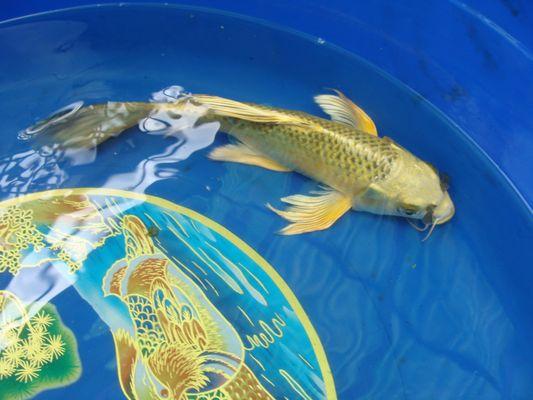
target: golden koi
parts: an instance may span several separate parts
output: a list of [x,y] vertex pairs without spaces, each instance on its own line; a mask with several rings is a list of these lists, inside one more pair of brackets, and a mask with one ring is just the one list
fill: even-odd
[[316,103],[330,116],[329,120],[301,112],[241,102],[209,95],[195,95],[185,96],[172,103],[113,102],[79,108],[71,115],[61,116],[60,121],[48,120],[39,123],[35,129],[45,140],[80,148],[93,147],[135,125],[142,119],[156,112],[166,112],[182,115],[203,110],[197,122],[219,122],[222,131],[237,139],[237,143],[216,148],[208,155],[212,160],[249,164],[280,172],[298,172],[324,185],[323,189],[307,195],[297,194],[280,199],[289,206],[283,211],[267,205],[270,209],[291,223],[281,230],[281,234],[296,234],[327,229],[350,209],[422,220],[426,229],[449,221],[455,213],[454,205],[447,191],[447,185],[433,166],[415,156],[389,138],[378,136],[375,124],[367,114],[339,91],[334,94],[315,96]]

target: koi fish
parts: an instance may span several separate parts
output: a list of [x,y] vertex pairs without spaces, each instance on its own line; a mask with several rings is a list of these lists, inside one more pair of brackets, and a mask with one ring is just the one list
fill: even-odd
[[371,212],[375,214],[406,217],[416,229],[415,220],[421,220],[425,226],[418,230],[429,230],[428,238],[435,226],[449,221],[455,212],[446,181],[431,164],[420,159],[388,137],[379,137],[374,122],[365,112],[338,90],[333,94],[318,95],[313,99],[331,119],[326,119],[305,113],[207,95],[186,95],[172,103],[113,102],[77,108],[71,112],[41,122],[31,129],[48,142],[67,143],[69,147],[92,148],[138,123],[140,119],[161,112],[183,115],[201,112],[196,123],[219,122],[221,130],[236,139],[236,143],[229,144],[213,149],[209,155],[212,160],[248,164],[280,172],[298,172],[322,184],[322,189],[308,194],[295,194],[280,199],[289,206],[282,211],[267,203],[268,208],[290,223],[279,233],[290,235],[327,229],[350,210]]

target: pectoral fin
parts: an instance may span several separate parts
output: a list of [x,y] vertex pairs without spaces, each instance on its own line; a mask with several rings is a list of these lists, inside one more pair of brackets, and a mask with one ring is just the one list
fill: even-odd
[[335,90],[337,95],[321,95],[315,96],[314,100],[332,119],[334,121],[340,122],[373,135],[377,136],[377,130],[375,125],[371,118],[359,107],[346,97],[342,92]]
[[294,195],[280,199],[284,202],[291,205],[284,211],[279,210],[268,204],[266,206],[280,216],[291,222],[288,226],[282,229],[280,233],[286,235],[290,235],[303,233],[326,229],[333,225],[339,218],[351,208],[352,204],[350,197],[333,190],[323,190],[325,191],[315,192],[316,196]]
[[257,152],[248,146],[242,143],[237,144],[231,144],[215,148],[209,155],[209,158],[219,161],[237,162],[238,163],[253,165],[279,172],[288,172],[292,170]]

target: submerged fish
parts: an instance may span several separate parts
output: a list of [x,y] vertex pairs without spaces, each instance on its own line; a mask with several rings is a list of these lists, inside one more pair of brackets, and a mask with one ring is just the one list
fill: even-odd
[[282,172],[296,171],[324,185],[323,189],[307,195],[299,194],[281,198],[289,206],[283,211],[268,205],[270,209],[291,223],[280,231],[284,234],[297,234],[326,229],[350,209],[378,214],[400,216],[413,220],[423,220],[424,230],[446,222],[454,215],[454,205],[447,191],[447,183],[432,165],[420,159],[387,137],[378,137],[375,125],[368,115],[339,91],[334,95],[318,95],[314,100],[332,119],[326,120],[306,113],[236,101],[210,95],[187,95],[172,103],[110,102],[76,109],[40,123],[32,131],[45,140],[80,148],[93,147],[135,125],[139,120],[158,112],[165,112],[180,116],[190,113],[199,113],[197,123],[218,121],[222,131],[237,139],[237,143],[216,148],[208,155],[213,160],[244,163]]

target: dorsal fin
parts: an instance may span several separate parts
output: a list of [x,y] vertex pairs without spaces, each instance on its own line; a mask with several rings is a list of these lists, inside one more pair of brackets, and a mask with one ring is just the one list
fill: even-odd
[[244,103],[220,97],[207,95],[193,95],[192,99],[205,106],[217,115],[235,118],[252,122],[282,124],[309,125],[309,123],[298,118],[294,114],[286,113],[271,108],[250,103]]
[[337,95],[319,95],[314,97],[315,102],[321,107],[323,111],[329,115],[332,119],[334,121],[348,125],[373,135],[377,136],[377,130],[375,125],[371,118],[359,107],[338,90],[334,90]]
[[290,116],[282,114],[273,110],[247,103],[240,102],[220,97],[207,95],[194,95],[193,99],[209,108],[210,110],[219,115],[257,122],[272,123],[285,123],[291,120]]

